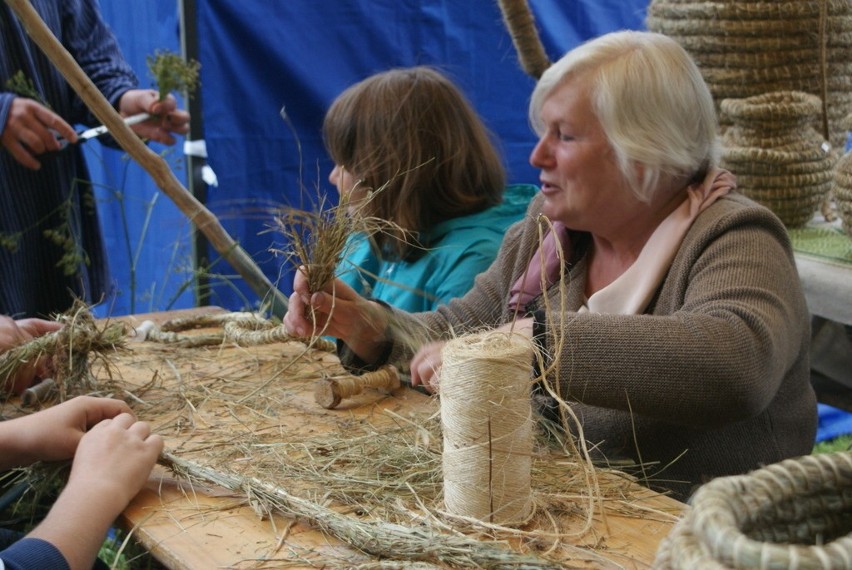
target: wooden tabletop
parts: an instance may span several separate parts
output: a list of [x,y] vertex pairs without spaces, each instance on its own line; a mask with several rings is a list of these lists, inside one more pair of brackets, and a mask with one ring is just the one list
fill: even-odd
[[[314,400],[314,387],[321,378],[343,372],[334,354],[308,348],[298,342],[279,342],[246,348],[225,344],[195,348],[181,348],[146,341],[129,343],[129,348],[112,360],[111,373],[129,386],[148,388],[132,391],[137,415],[150,422],[166,441],[166,452],[222,470],[240,472],[257,459],[244,450],[318,439],[327,434],[362,434],[374,429],[377,434],[385,427],[428,422],[438,408],[437,400],[406,387],[388,394],[372,390],[346,400],[334,410],[323,409]],[[308,517],[291,518],[247,500],[245,491],[230,491],[204,481],[189,482],[158,465],[145,488],[124,511],[122,523],[162,564],[173,569],[342,567],[374,562],[378,560],[313,527]],[[584,531],[584,499],[560,510],[558,525],[560,536],[553,536],[553,529],[542,529],[538,540],[508,539],[516,548],[570,568],[649,568],[661,539],[667,534],[684,505],[617,476],[600,472],[601,485],[615,490],[595,508],[590,529]],[[136,325],[149,318],[161,321],[204,311],[189,311],[127,318]],[[291,478],[275,483],[297,495],[305,489]],[[355,514],[337,504],[336,509],[345,516],[367,516],[360,507]],[[317,498],[315,489],[305,496]],[[204,330],[184,334],[205,334]]]

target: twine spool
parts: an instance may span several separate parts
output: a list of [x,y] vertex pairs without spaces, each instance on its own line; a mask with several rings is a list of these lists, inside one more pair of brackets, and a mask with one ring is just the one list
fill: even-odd
[[778,91],[741,99],[726,99],[721,102],[721,114],[733,124],[722,136],[723,147],[721,164],[736,174],[739,191],[774,211],[787,227],[793,228],[805,225],[812,217],[833,184],[836,155],[830,152],[823,138],[812,126],[814,118],[820,113],[821,104],[818,97],[799,91]]
[[852,568],[852,452],[840,452],[789,459],[754,471],[746,475],[716,478],[698,489],[691,501],[691,509],[676,525],[660,545],[653,567],[659,570],[684,570],[697,568],[730,569],[750,568],[785,569],[789,568],[835,570]]
[[[695,59],[718,107],[724,98],[744,98],[774,91],[802,91],[818,96],[824,105],[818,116],[813,118],[813,126],[836,148],[844,148],[845,133],[839,124],[852,108],[852,1],[848,0],[652,0],[648,8],[646,25],[649,30],[665,34],[679,42]],[[723,130],[728,126],[723,118]]]
[[532,351],[530,341],[517,334],[492,331],[455,339],[445,344],[440,380],[440,397],[443,434],[443,467],[445,508],[451,513],[503,525],[516,525],[527,521],[532,512],[531,476],[533,429],[530,389],[531,385]]
[[[833,193],[838,215],[842,222],[843,228],[848,235],[852,238],[852,149],[837,162],[834,180]],[[847,131],[852,131],[852,113],[845,118],[843,125]]]

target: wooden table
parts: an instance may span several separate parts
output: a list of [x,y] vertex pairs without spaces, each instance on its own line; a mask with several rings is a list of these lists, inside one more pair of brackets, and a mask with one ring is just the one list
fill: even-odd
[[812,315],[820,317],[846,325],[852,325],[852,264],[821,258],[796,251],[795,258],[798,271],[809,310]]
[[[339,363],[333,354],[308,349],[296,342],[270,344],[258,347],[218,346],[184,350],[182,356],[167,346],[146,342],[130,344],[130,350],[113,362],[113,372],[129,385],[162,384],[137,397],[146,404],[135,407],[139,416],[150,422],[166,441],[166,450],[180,456],[205,459],[219,469],[240,468],[241,453],[231,453],[226,462],[212,458],[212,453],[247,445],[270,446],[321,437],[325,434],[358,434],[386,426],[423,423],[437,410],[437,400],[405,387],[387,396],[372,390],[344,402],[335,410],[324,410],[313,401],[314,385],[323,374],[338,373]],[[123,512],[123,526],[164,565],[172,569],[342,567],[378,561],[374,557],[361,553],[305,522],[276,513],[260,516],[243,494],[203,483],[190,484],[158,466],[144,489]],[[546,556],[568,567],[597,568],[649,568],[660,541],[668,532],[684,505],[620,478],[600,473],[601,481],[614,490],[594,516],[591,529],[574,538],[537,540],[535,551],[554,550]],[[583,527],[582,501],[567,502],[560,512],[561,531],[569,534]],[[183,395],[187,404],[180,409],[164,412],[151,409],[158,390]],[[144,318],[168,319],[177,315],[172,313],[127,319],[138,324]],[[213,401],[216,390],[231,390],[230,400]],[[365,517],[362,508],[356,514],[342,507],[343,515]],[[290,365],[293,354],[299,354],[300,370]],[[284,486],[296,494],[298,484],[291,481]],[[526,543],[522,540],[510,540],[515,545]],[[201,392],[189,393],[200,386]]]

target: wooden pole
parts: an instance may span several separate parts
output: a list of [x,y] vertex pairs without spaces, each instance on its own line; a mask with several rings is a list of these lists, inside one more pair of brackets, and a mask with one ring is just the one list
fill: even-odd
[[287,298],[267,278],[243,249],[226,232],[215,215],[193,196],[177,179],[164,159],[149,149],[139,137],[123,122],[123,118],[110,104],[65,48],[58,41],[28,0],[5,0],[24,26],[27,32],[97,118],[108,127],[110,133],[124,150],[146,170],[163,192],[169,196],[184,214],[207,238],[219,254],[223,256],[262,300],[271,303],[271,312],[277,316],[283,316],[287,309]]

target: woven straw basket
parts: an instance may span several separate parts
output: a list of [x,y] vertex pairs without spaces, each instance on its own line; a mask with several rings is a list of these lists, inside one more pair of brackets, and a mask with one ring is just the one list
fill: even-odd
[[691,501],[691,508],[661,543],[654,565],[659,570],[733,569],[750,568],[773,569],[809,569],[836,570],[852,568],[852,451],[790,459],[754,471],[747,475],[717,478],[698,489]]
[[718,106],[725,98],[743,98],[775,91],[803,91],[819,97],[826,105],[814,120],[815,128],[828,139],[835,148],[843,149],[846,134],[839,124],[852,109],[852,0],[738,0],[716,1],[690,0],[652,0],[648,9],[646,23],[648,29],[668,35],[678,41],[696,60]]
[[831,188],[834,180],[833,168],[836,161],[836,154],[828,152],[824,139],[812,126],[812,121],[820,113],[821,103],[818,97],[802,92],[788,91],[771,93],[740,99],[726,99],[721,102],[721,114],[733,124],[722,136],[723,147],[721,164],[736,174],[739,191],[774,211],[787,227],[799,227],[807,223]]
[[[852,150],[843,156],[836,165],[833,192],[838,214],[842,221],[845,232],[852,238]],[[852,131],[852,114],[849,114],[842,124],[847,130]]]

